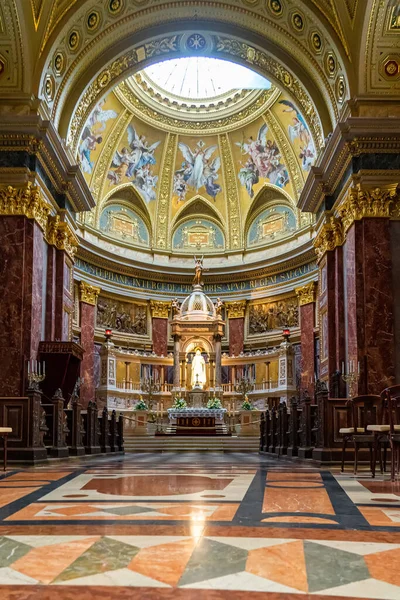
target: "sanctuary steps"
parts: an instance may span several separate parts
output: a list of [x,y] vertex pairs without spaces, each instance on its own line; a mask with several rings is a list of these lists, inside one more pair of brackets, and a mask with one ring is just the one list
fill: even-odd
[[246,437],[242,438],[226,436],[227,437],[183,436],[142,437],[126,434],[124,441],[124,446],[125,452],[186,452],[191,451],[208,452],[206,451],[214,452],[218,451],[223,452],[258,452],[259,448],[259,441],[258,437]]

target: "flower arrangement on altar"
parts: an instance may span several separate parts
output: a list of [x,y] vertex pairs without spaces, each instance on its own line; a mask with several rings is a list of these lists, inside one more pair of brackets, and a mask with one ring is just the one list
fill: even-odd
[[174,400],[174,404],[173,402],[172,408],[177,409],[183,409],[187,408],[187,404],[184,398],[179,397],[175,397]]
[[253,410],[255,409],[254,405],[250,402],[247,395],[245,395],[245,398],[241,406],[242,410]]
[[219,398],[215,397],[211,398],[210,398],[207,403],[207,408],[210,409],[220,409],[222,408],[222,404]]
[[148,406],[144,400],[143,399],[141,395],[140,398],[137,404],[136,405],[134,410],[148,410]]

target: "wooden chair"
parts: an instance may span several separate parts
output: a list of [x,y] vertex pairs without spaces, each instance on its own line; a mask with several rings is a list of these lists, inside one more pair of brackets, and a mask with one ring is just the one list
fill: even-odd
[[395,481],[396,470],[398,474],[400,470],[400,385],[396,385],[387,388],[382,392],[381,396],[386,400],[389,420],[389,431],[388,433],[391,450],[391,480]]
[[[339,433],[343,435],[342,458],[341,471],[344,471],[345,452],[347,444],[349,441],[354,443],[355,454],[354,465],[354,474],[357,474],[359,448],[361,444],[368,444],[370,451],[370,468],[374,474],[376,456],[374,450],[375,437],[374,433],[368,431],[368,427],[376,423],[380,416],[382,411],[382,400],[380,396],[376,395],[364,395],[355,397],[349,400],[347,406],[352,419],[352,425],[348,427],[339,429]],[[381,472],[383,469],[382,460],[380,460]]]
[[3,438],[3,470],[6,471],[7,465],[7,444],[8,434],[12,432],[12,428],[8,427],[0,427],[0,434]]

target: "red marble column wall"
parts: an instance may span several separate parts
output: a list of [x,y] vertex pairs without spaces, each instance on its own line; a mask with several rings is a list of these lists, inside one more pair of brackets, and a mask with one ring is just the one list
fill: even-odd
[[314,346],[315,309],[315,302],[311,302],[300,307],[301,346],[301,354],[302,366],[301,370],[302,374],[302,388],[307,390],[313,398],[314,388],[315,359]]
[[55,337],[56,302],[56,249],[53,245],[48,247],[47,270],[46,305],[45,340],[47,341],[54,341]]
[[71,337],[72,327],[73,299],[73,264],[66,253],[61,250],[56,250],[56,281],[55,304],[55,339],[62,341],[69,341]]
[[25,391],[25,367],[27,359],[36,357],[42,330],[43,272],[44,241],[42,231],[36,222],[21,216],[0,217],[0,288],[2,292],[0,311],[0,362],[1,366],[0,395],[5,396],[23,395]]
[[332,374],[337,370],[336,357],[336,320],[335,316],[336,298],[336,281],[335,277],[336,271],[336,255],[335,251],[328,251],[321,261],[320,265],[319,286],[319,306],[320,328],[320,378],[325,381],[329,382]]
[[164,318],[153,317],[152,322],[152,328],[153,350],[156,354],[160,356],[162,355],[167,356],[168,350],[168,319]]
[[85,352],[81,364],[80,371],[80,375],[84,380],[80,394],[80,399],[83,407],[87,407],[89,401],[94,401],[95,397],[95,363],[96,357],[94,340],[95,324],[95,306],[81,301],[80,306],[80,316],[81,336],[80,343]]
[[361,373],[358,388],[354,393],[363,393],[378,394],[386,387],[393,384],[395,372],[394,319],[393,295],[391,285],[392,264],[390,242],[389,219],[364,219],[353,224],[347,233],[347,237],[344,246],[346,286],[345,308],[347,315],[347,360],[353,360],[355,366],[360,362]]
[[244,347],[244,318],[233,318],[229,319],[229,351],[230,355],[238,356],[243,351]]

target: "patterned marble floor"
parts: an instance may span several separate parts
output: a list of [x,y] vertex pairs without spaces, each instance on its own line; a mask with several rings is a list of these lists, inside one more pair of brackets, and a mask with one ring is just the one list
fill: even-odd
[[284,600],[306,598],[347,598],[400,599],[400,483],[389,483],[387,476],[372,480],[367,474],[358,476],[296,466],[289,462],[246,454],[132,454],[122,457],[55,462],[52,466],[10,470],[0,478],[0,600],[49,600],[129,598],[160,599],[221,599],[263,598]]

